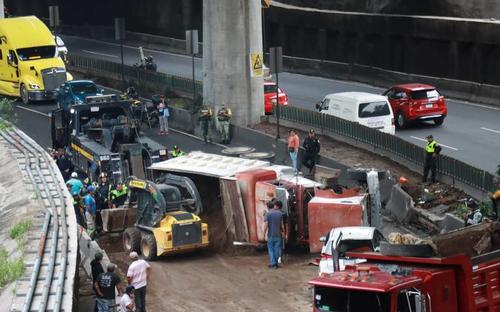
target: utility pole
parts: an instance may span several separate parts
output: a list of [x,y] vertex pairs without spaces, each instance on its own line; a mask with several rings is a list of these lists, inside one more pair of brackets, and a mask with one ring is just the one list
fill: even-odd
[[123,45],[126,35],[125,22],[125,18],[121,17],[118,17],[114,19],[115,32],[115,41],[119,41],[120,45],[121,61],[121,77],[122,87],[125,88],[124,69],[124,60]]
[[276,80],[276,103],[275,110],[276,114],[277,128],[276,139],[280,139],[280,127],[279,122],[280,116],[279,93],[279,73],[282,72],[282,46],[278,47],[272,47],[270,50],[270,63],[271,69],[273,74],[275,74]]
[[199,53],[198,32],[198,30],[187,30],[186,33],[186,50],[187,54],[192,56],[192,76],[193,98],[193,105],[192,109],[194,112],[194,105],[196,98],[196,92],[195,69],[195,55]]
[[5,18],[4,10],[5,10],[4,4],[4,0],[0,0],[0,18]]

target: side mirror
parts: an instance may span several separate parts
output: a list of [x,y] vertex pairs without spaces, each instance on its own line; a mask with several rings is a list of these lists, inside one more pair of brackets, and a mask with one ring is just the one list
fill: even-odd
[[8,54],[7,57],[7,61],[9,65],[13,65],[13,59],[11,54]]
[[104,89],[100,89],[99,92],[102,94],[104,94],[105,89],[104,91]]
[[316,104],[315,106],[317,110],[320,111],[324,108],[322,106],[323,102],[321,101],[317,103]]
[[325,241],[326,243],[326,236],[321,236],[319,240],[319,241],[324,243]]

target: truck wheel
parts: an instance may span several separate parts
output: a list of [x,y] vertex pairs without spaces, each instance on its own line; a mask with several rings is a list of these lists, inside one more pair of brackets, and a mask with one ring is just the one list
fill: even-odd
[[141,243],[141,252],[145,259],[149,261],[154,261],[157,257],[157,249],[156,240],[153,234],[151,233],[143,233]]
[[396,126],[401,129],[405,128],[406,127],[408,122],[407,121],[406,116],[405,118],[404,113],[400,112],[399,112],[396,119]]
[[28,104],[29,102],[29,95],[26,86],[23,84],[21,84],[20,91],[20,96],[23,103],[24,104]]
[[136,228],[127,228],[124,232],[122,237],[123,243],[123,248],[126,253],[129,253],[133,251],[139,252],[140,251],[141,239],[141,232]]
[[442,125],[444,121],[444,117],[441,117],[434,119],[434,122],[436,126],[438,126]]

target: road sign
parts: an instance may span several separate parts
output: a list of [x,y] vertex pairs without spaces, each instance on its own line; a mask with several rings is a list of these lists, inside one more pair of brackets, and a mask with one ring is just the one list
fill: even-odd
[[282,72],[283,68],[282,55],[282,47],[274,47],[270,48],[270,61],[271,69],[272,73],[278,73]]
[[57,6],[49,6],[49,24],[51,28],[58,27],[59,27],[60,23],[59,16],[59,7]]
[[269,8],[271,4],[271,0],[261,0],[262,7],[265,8]]
[[187,30],[186,33],[186,53],[189,55],[194,55],[199,53],[198,33],[198,30]]
[[123,17],[119,17],[121,18],[116,18],[114,19],[115,33],[115,40],[117,41],[121,41],[126,39],[125,20]]
[[251,77],[262,77],[263,75],[263,53],[250,53],[250,65]]

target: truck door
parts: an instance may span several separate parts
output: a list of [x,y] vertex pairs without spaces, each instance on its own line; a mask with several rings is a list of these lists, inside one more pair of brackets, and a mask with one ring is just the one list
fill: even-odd
[[54,149],[60,148],[64,148],[68,145],[69,141],[68,121],[65,117],[65,111],[61,109],[57,109],[51,113],[51,119],[50,117],[51,125],[51,129],[52,145]]

